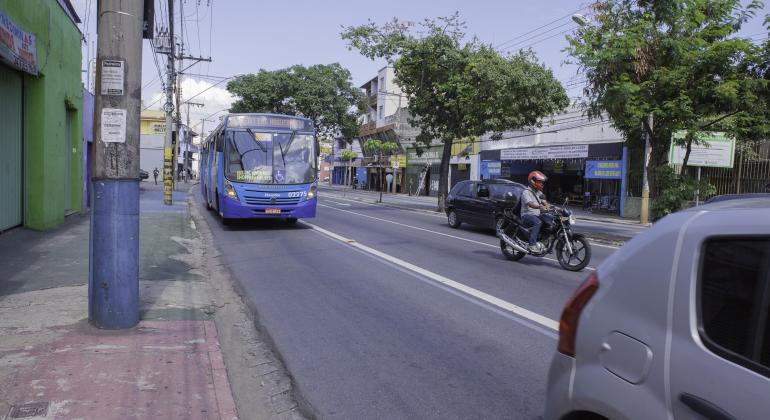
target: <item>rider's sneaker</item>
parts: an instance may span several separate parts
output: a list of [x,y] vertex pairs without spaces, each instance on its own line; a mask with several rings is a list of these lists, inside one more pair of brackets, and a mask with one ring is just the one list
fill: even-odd
[[534,244],[529,245],[528,250],[533,253],[538,253],[542,250],[541,245],[539,242]]

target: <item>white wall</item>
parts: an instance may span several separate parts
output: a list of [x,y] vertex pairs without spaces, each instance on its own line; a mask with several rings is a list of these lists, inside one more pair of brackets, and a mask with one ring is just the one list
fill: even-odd
[[583,115],[583,111],[576,107],[571,107],[564,113],[549,118],[544,121],[543,127],[526,130],[517,130],[503,133],[503,139],[496,141],[491,140],[491,134],[486,134],[482,137],[481,150],[494,150],[510,148],[518,148],[575,144],[615,143],[624,141],[622,134],[612,127],[607,117],[603,120],[589,120]]
[[[407,107],[407,101],[402,97],[403,93],[400,87],[394,82],[395,76],[393,67],[387,66],[379,71],[377,77],[377,105],[376,126],[379,127],[386,125],[385,118],[395,114],[399,107]],[[378,112],[381,106],[383,110],[382,115]]]

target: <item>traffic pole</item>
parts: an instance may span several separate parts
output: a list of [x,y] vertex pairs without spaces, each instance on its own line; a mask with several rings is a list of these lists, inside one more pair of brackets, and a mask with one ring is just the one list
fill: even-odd
[[98,40],[95,109],[93,174],[92,178],[94,194],[90,229],[89,266],[89,322],[96,327],[108,329],[132,328],[139,322],[139,282],[138,278],[139,236],[139,143],[141,102],[141,57],[143,22],[143,1],[99,0],[97,10]]

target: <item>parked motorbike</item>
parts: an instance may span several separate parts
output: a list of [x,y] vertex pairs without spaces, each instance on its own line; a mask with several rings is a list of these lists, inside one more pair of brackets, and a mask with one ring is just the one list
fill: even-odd
[[506,258],[512,261],[518,261],[526,255],[543,257],[555,251],[558,262],[565,269],[571,271],[580,271],[589,264],[591,256],[591,248],[589,243],[583,235],[571,232],[571,227],[575,222],[572,211],[566,208],[567,203],[566,199],[563,207],[552,206],[547,210],[541,211],[541,217],[543,221],[538,240],[544,245],[539,252],[531,252],[528,247],[529,229],[522,225],[519,213],[519,205],[518,201],[509,196],[503,204],[502,214],[504,222],[499,226],[497,233],[500,240],[501,251]]

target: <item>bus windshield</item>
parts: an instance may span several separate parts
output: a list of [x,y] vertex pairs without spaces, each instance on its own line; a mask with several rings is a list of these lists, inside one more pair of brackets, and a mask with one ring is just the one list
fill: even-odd
[[247,130],[229,131],[226,137],[225,164],[227,178],[239,182],[267,184],[290,184],[309,183],[315,181],[315,171],[313,163],[315,153],[313,135],[293,132],[267,132],[248,129]]

